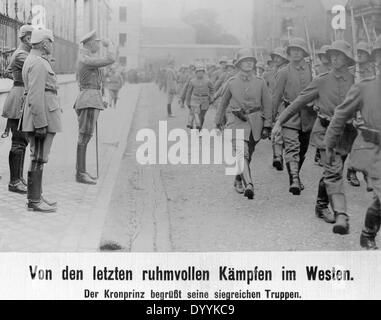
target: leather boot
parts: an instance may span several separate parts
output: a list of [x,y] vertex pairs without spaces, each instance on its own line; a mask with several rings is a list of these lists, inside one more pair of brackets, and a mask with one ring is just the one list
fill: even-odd
[[365,249],[370,250],[378,250],[377,243],[376,245],[375,237],[370,237],[363,233],[361,233],[360,238],[360,246]]
[[280,145],[274,144],[273,147],[273,167],[277,169],[279,171],[283,171],[284,169],[283,159],[282,152],[282,148]]
[[381,206],[379,200],[375,200],[369,208],[368,208],[366,213],[364,227],[360,239],[360,246],[369,250],[374,250],[378,249],[376,243],[375,239],[380,228],[381,224]]
[[333,194],[329,196],[330,202],[333,209],[336,221],[336,222],[333,228],[333,233],[344,235],[349,233],[349,218],[347,214],[345,213],[347,212],[346,199],[344,194]]
[[86,171],[86,150],[87,146],[85,145],[79,145],[78,143],[77,148],[77,165],[76,170],[77,168],[76,177],[76,182],[84,184],[95,185],[96,183],[95,179],[92,179],[88,173]]
[[350,185],[354,186],[355,187],[359,187],[360,185],[360,183],[357,177],[356,171],[352,169],[348,169],[347,172],[347,179]]
[[28,172],[28,194],[27,196],[28,200],[27,207],[28,211],[40,212],[47,213],[56,212],[58,208],[50,206],[43,201],[42,202],[41,195],[42,176],[43,170],[38,168],[37,170]]
[[168,117],[172,117],[172,115],[171,104],[167,104],[167,111]]
[[329,198],[326,189],[324,181],[324,178],[322,178],[319,183],[318,192],[315,209],[315,213],[318,218],[322,219],[326,222],[331,224],[336,222],[335,221],[335,217],[332,213],[329,208]]
[[251,200],[254,199],[254,187],[251,176],[250,164],[248,160],[246,158],[244,161],[244,169],[242,175],[242,179],[245,187],[244,196]]
[[234,186],[237,193],[242,194],[243,194],[245,190],[243,185],[242,178],[240,175],[237,175],[234,182]]
[[11,192],[22,194],[27,194],[27,188],[22,182],[19,177],[19,173],[21,162],[22,153],[18,152],[10,151],[9,156],[10,178],[10,182],[8,186],[8,190]]
[[363,175],[364,175],[364,179],[366,183],[367,188],[366,186],[367,193],[368,192],[373,192],[374,190],[369,180],[368,174],[364,172]]
[[290,185],[289,192],[293,194],[294,195],[300,195],[301,193],[300,183],[299,176],[299,166],[298,162],[289,162],[291,163],[287,163],[287,168],[289,175]]

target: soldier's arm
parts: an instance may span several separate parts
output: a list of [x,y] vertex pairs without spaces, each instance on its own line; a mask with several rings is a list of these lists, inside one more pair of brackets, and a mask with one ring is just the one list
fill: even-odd
[[191,102],[191,97],[193,90],[193,85],[191,81],[188,86],[188,88],[186,94],[186,102],[189,107]]
[[106,56],[108,57],[93,57],[85,54],[80,57],[80,63],[81,61],[84,65],[92,67],[105,67],[114,63],[115,61],[115,55],[110,53]]
[[273,127],[272,126],[272,103],[271,96],[269,92],[269,90],[266,84],[265,80],[263,80],[262,91],[262,103],[264,114],[264,127],[269,128]]
[[362,100],[361,91],[359,85],[354,85],[349,91],[343,103],[335,108],[335,112],[333,117],[327,130],[325,137],[325,143],[328,148],[334,148],[338,137],[342,134],[346,123],[357,111],[361,110],[362,106]]
[[214,87],[213,83],[209,80],[208,82],[209,96],[210,100],[212,100],[214,95],[215,90]]
[[319,94],[319,83],[320,79],[315,79],[310,83],[308,87],[304,89],[292,103],[283,111],[279,117],[278,121],[282,125],[286,122],[293,116],[299,112],[303,107],[307,107],[306,105],[311,102],[318,98]]
[[275,86],[272,98],[272,112],[274,120],[278,112],[279,106],[283,97],[287,81],[287,72],[282,70],[280,70],[277,75],[275,79]]
[[215,86],[215,90],[217,93],[224,82],[224,77],[222,76],[221,75],[217,81],[216,81]]
[[34,127],[37,129],[43,128],[48,126],[46,115],[45,106],[45,86],[48,72],[46,68],[43,63],[39,61],[32,66],[29,71],[28,78],[28,106],[25,107],[31,107],[32,118]]
[[217,127],[221,126],[222,123],[223,125],[223,121],[225,116],[226,110],[232,97],[229,84],[228,86],[227,84],[226,90],[225,90],[218,108],[216,115],[216,120],[215,120]]

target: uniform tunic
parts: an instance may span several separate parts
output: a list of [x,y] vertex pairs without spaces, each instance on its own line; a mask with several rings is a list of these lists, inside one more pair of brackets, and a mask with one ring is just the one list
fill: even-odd
[[214,92],[214,88],[211,82],[207,77],[201,78],[203,79],[194,78],[190,80],[187,91],[186,97],[187,105],[191,107],[194,112],[198,113],[202,110],[208,110],[210,102],[213,96]]
[[6,72],[14,81],[14,85],[8,95],[3,108],[3,112],[2,117],[10,119],[20,119],[22,114],[22,100],[24,92],[24,85],[22,77],[22,70],[24,63],[26,59],[29,54],[30,49],[25,43],[21,43],[19,47],[13,54]]

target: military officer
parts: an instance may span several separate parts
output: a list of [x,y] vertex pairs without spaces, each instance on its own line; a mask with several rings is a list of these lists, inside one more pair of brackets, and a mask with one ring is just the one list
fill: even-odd
[[[357,53],[359,65],[359,73],[360,81],[367,78],[371,78],[375,76],[375,67],[372,60],[371,55],[371,47],[368,43],[364,42],[357,43]],[[360,182],[357,177],[356,170],[353,169],[349,163],[347,174],[347,179],[350,185],[356,187],[360,187]],[[367,175],[364,171],[364,178],[367,183],[367,187],[368,191],[372,191],[371,187],[368,183]],[[357,120],[361,123],[361,119]]]
[[[284,49],[278,46],[270,55],[274,66],[273,71],[265,72],[263,76],[269,88],[271,94],[273,94],[275,89],[276,83],[276,77],[278,72],[284,67],[288,65],[289,61],[286,53]],[[281,135],[277,136],[272,139],[273,159],[273,167],[279,171],[283,171],[284,167],[283,162],[283,139]],[[278,115],[273,115],[275,120]]]
[[28,143],[27,135],[19,130],[19,120],[22,114],[22,103],[24,92],[24,85],[22,77],[22,69],[25,61],[31,49],[31,44],[30,42],[31,34],[34,28],[30,25],[25,25],[20,28],[18,36],[21,42],[18,48],[13,54],[9,65],[7,68],[6,72],[13,81],[13,86],[4,104],[2,116],[8,119],[7,123],[12,133],[12,140],[11,149],[9,153],[9,158],[10,180],[8,187],[9,191],[22,194],[27,194],[27,187],[23,173],[26,148]]
[[42,196],[42,182],[43,168],[44,164],[48,162],[48,158],[55,134],[62,131],[61,116],[62,112],[58,102],[57,90],[58,88],[56,76],[49,62],[49,56],[53,50],[54,37],[50,30],[42,29],[36,29],[32,31],[30,43],[32,44],[32,48],[24,63],[22,71],[22,77],[25,88],[25,103],[21,123],[21,130],[27,134],[30,146],[31,156],[31,164],[28,172],[27,195],[28,202],[27,205],[28,210],[40,212],[54,212],[57,210],[56,203],[48,203]]
[[[377,249],[375,238],[381,226],[381,153],[381,111],[380,107],[381,95],[381,77],[379,73],[376,77],[368,78],[353,86],[348,93],[344,102],[336,108],[334,116],[327,130],[325,138],[327,158],[328,162],[333,162],[336,157],[335,150],[348,122],[356,112],[360,111],[364,124],[359,128],[360,133],[356,139],[357,145],[363,147],[356,150],[352,150],[353,163],[357,163],[357,169],[368,171],[374,191],[374,197],[366,213],[364,226],[360,239],[360,246],[367,249]],[[372,58],[374,58],[378,67],[381,68],[381,35],[376,40],[372,53]]]
[[[280,116],[273,130],[274,134],[280,133],[282,125],[286,124],[290,118],[304,108],[312,108],[312,106],[306,106],[311,102],[316,100],[315,106],[318,110],[318,118],[314,125],[311,137],[311,144],[320,150],[323,159],[326,158],[324,141],[324,137],[329,123],[334,113],[336,106],[343,102],[346,94],[354,83],[354,78],[348,68],[356,63],[351,52],[352,48],[348,43],[342,40],[339,40],[334,42],[327,52],[332,62],[332,71],[320,75],[309,84]],[[336,223],[333,228],[333,233],[343,234],[347,234],[349,229],[346,201],[343,184],[343,170],[345,158],[350,152],[353,141],[357,133],[352,124],[348,124],[344,134],[340,138],[340,143],[336,148],[337,153],[335,159],[330,163],[325,163],[323,177],[320,179],[315,210],[316,216],[323,219],[329,223]],[[334,213],[334,216],[328,208],[330,203]]]
[[[78,118],[79,132],[77,147],[76,170],[76,182],[95,185],[97,183],[95,178],[90,176],[86,170],[86,154],[87,146],[93,134],[100,112],[104,107],[101,91],[102,79],[100,68],[113,64],[115,61],[115,51],[109,50],[106,57],[98,57],[97,53],[99,52],[101,40],[97,38],[96,30],[94,30],[84,36],[80,41],[83,45],[80,51],[77,75],[80,91],[75,103],[74,107]],[[110,42],[105,40],[102,43],[104,47],[110,48]]]
[[262,139],[266,139],[270,136],[271,128],[272,113],[271,98],[267,86],[264,80],[254,75],[254,69],[256,64],[256,60],[251,49],[242,49],[237,53],[236,62],[236,66],[239,70],[237,74],[228,81],[217,112],[216,119],[216,124],[217,128],[222,128],[225,124],[224,120],[226,115],[226,128],[231,130],[244,129],[244,141],[240,141],[244,144],[244,149],[240,150],[241,143],[237,143],[237,137],[235,137],[233,131],[233,146],[239,164],[243,163],[242,173],[237,175],[235,179],[234,185],[237,192],[242,194],[249,199],[254,199],[254,188],[250,168],[250,164],[256,144]]
[[168,98],[167,105],[167,111],[168,117],[172,117],[172,104],[175,96],[177,92],[177,76],[174,67],[175,63],[172,59],[168,64],[168,66],[166,72],[166,85]]
[[[285,159],[289,177],[290,185],[289,192],[299,196],[304,187],[300,181],[299,173],[302,167],[308,149],[311,130],[316,118],[315,110],[303,108],[295,114],[283,125],[282,134],[285,150]],[[294,101],[301,91],[309,85],[312,80],[312,74],[311,69],[304,59],[309,56],[306,46],[305,40],[300,38],[295,38],[290,40],[287,49],[287,53],[290,59],[290,64],[278,71],[273,97],[273,111],[274,117],[278,112],[279,106],[283,100],[281,111]]]
[[187,91],[186,97],[187,105],[190,110],[188,123],[187,127],[191,129],[193,128],[193,122],[195,121],[197,130],[201,130],[204,123],[206,113],[209,109],[210,103],[214,94],[214,87],[212,83],[206,75],[206,70],[203,64],[197,64],[196,67],[196,77],[190,80]]

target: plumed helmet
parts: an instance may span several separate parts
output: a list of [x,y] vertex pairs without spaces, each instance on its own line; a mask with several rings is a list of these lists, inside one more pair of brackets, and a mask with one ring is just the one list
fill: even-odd
[[253,53],[253,50],[249,48],[244,48],[242,49],[241,49],[237,52],[235,60],[235,65],[238,66],[239,66],[240,62],[245,59],[251,59],[254,61],[254,65],[255,65],[257,61]]
[[343,53],[350,61],[350,66],[357,64],[353,56],[352,49],[351,45],[347,42],[343,40],[336,40],[338,41],[334,41],[331,46],[330,49],[327,50],[327,54],[330,55],[332,52],[337,51]]
[[297,48],[302,49],[304,53],[304,57],[308,57],[309,55],[308,49],[307,48],[307,44],[305,40],[301,38],[294,38],[290,40],[288,45],[287,48],[287,54],[290,54],[290,49],[293,48]]

